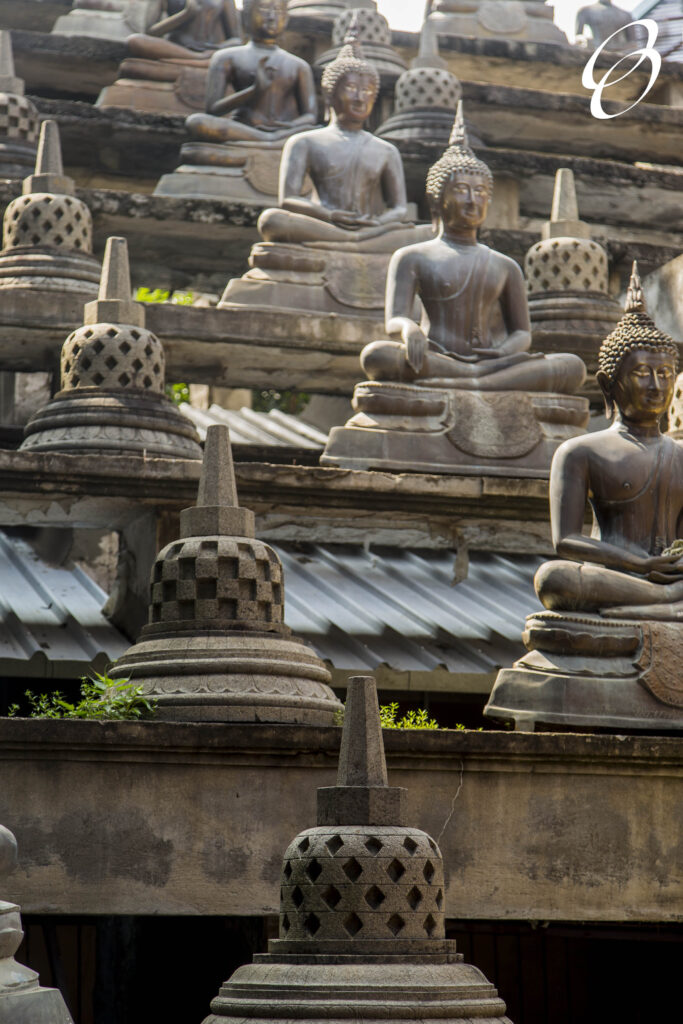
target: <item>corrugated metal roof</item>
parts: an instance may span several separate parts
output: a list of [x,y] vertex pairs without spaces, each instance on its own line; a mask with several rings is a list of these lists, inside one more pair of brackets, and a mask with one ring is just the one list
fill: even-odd
[[491,674],[523,654],[521,635],[526,615],[540,608],[533,586],[533,575],[543,559],[536,556],[507,556],[477,552],[470,555],[468,578],[453,586],[455,554],[449,552],[387,548],[367,550],[351,545],[300,545],[278,543],[275,547],[285,567],[286,621],[295,634],[309,641],[323,659],[342,670],[372,670],[383,664],[400,671],[431,671],[441,668],[456,674]]
[[208,410],[201,410],[188,403],[184,403],[179,406],[181,412],[192,421],[197,429],[201,440],[205,439],[207,426],[215,423],[226,424],[230,427],[231,442],[235,444],[303,448],[322,452],[327,441],[327,435],[295,417],[274,409],[267,413],[256,412],[248,407],[243,407],[239,410],[227,410],[215,404],[211,405]]
[[646,18],[654,19],[658,24],[659,29],[655,48],[671,62],[683,62],[683,3],[679,0],[645,0],[631,11],[631,16],[634,21]]
[[39,557],[27,541],[0,530],[0,673],[4,676],[14,675],[47,678],[77,678],[92,668],[101,671],[108,662],[120,656],[129,647],[129,641],[100,613],[107,594],[80,569],[49,565]]

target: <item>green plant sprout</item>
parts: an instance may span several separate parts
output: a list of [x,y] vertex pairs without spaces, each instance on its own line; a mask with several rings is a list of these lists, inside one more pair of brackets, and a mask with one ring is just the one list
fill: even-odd
[[[30,709],[28,717],[35,718],[63,719],[130,720],[151,716],[156,711],[156,702],[143,696],[141,685],[135,685],[128,679],[113,679],[105,674],[95,673],[93,677],[81,677],[80,700],[74,703],[68,702],[59,690],[48,694],[36,694],[30,690],[24,691]],[[19,717],[20,708],[18,704],[12,704],[8,711],[8,717]]]

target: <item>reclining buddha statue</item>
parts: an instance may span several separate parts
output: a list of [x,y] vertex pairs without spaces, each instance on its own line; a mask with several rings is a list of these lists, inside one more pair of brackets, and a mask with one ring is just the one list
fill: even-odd
[[573,396],[586,377],[583,361],[572,353],[530,354],[531,334],[524,278],[517,262],[477,241],[477,230],[484,222],[494,186],[491,171],[469,148],[460,102],[448,150],[429,172],[426,192],[438,227],[437,237],[397,250],[389,266],[386,289],[386,340],[373,341],[363,349],[360,359],[368,380],[356,386],[353,404],[358,413],[344,427],[333,430],[323,462],[348,466],[464,472],[487,471],[523,475],[546,475],[557,444],[586,428],[589,407],[584,399]]

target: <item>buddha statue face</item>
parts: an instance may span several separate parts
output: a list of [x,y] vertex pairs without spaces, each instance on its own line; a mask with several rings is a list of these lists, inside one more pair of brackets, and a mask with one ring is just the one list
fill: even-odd
[[650,351],[646,349],[635,349],[625,355],[618,368],[614,381],[610,382],[606,374],[601,371],[597,376],[608,405],[616,405],[624,417],[636,422],[658,422],[668,409],[672,401],[676,376],[675,359],[666,351]]
[[487,214],[490,197],[490,186],[485,176],[477,173],[465,173],[456,171],[445,184],[441,193],[438,211],[446,231],[464,228],[479,228],[484,222]]
[[252,38],[265,43],[274,44],[285,29],[288,18],[287,4],[286,0],[252,0],[247,12],[247,25]]
[[372,111],[377,93],[376,82],[372,74],[367,74],[361,71],[350,70],[341,77],[337,83],[333,94],[331,104],[341,123],[348,123],[360,126],[366,121]]

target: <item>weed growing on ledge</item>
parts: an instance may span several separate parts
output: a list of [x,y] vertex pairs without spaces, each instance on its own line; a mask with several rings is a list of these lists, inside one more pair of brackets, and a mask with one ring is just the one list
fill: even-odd
[[[439,729],[440,727],[437,721],[429,716],[425,709],[409,710],[401,718],[397,718],[399,707],[398,702],[393,702],[387,705],[380,705],[380,720],[382,728],[401,729]],[[344,718],[344,708],[335,712],[335,725],[342,726]],[[455,728],[464,730],[464,726],[458,725]]]
[[[156,702],[143,696],[141,685],[136,686],[127,679],[118,680],[96,672],[94,678],[82,677],[79,702],[73,704],[66,701],[62,693],[55,691],[49,694],[36,694],[28,689],[25,694],[30,709],[27,717],[57,719],[133,720],[153,715],[156,709]],[[15,704],[8,709],[8,717],[18,717],[20,710],[19,705]]]

